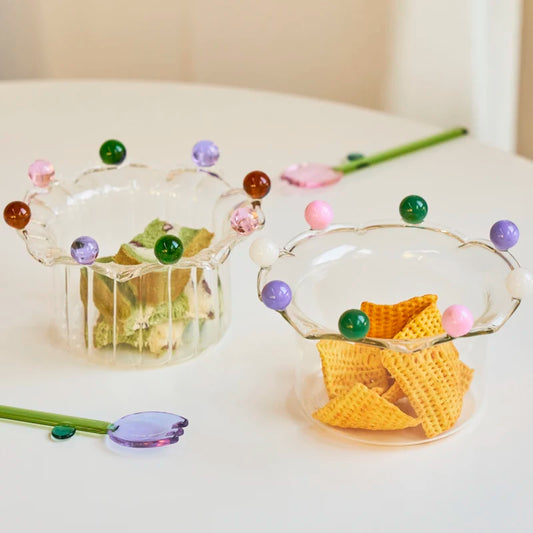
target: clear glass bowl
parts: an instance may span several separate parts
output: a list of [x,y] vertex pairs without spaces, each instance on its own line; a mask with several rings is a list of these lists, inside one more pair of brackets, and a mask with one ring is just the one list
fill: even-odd
[[[125,165],[90,169],[69,185],[56,180],[46,189],[35,188],[26,195],[25,202],[30,206],[32,214],[29,224],[19,233],[25,242],[29,253],[42,264],[54,267],[56,303],[55,323],[68,344],[97,362],[127,366],[156,366],[184,361],[198,354],[221,338],[230,321],[229,277],[227,260],[233,247],[247,236],[232,229],[230,218],[235,208],[248,207],[253,210],[258,230],[265,224],[260,202],[251,200],[242,189],[234,189],[216,173],[194,169],[159,170],[140,165]],[[185,253],[175,265],[165,266],[156,261],[150,239],[162,231],[176,234],[184,241]],[[81,266],[70,257],[70,244],[81,235],[89,235],[97,241],[100,249],[99,259],[90,266]],[[120,256],[124,243],[135,252],[135,258]],[[135,240],[142,232],[144,245]],[[150,224],[151,231],[143,231]]]
[[[291,287],[293,297],[288,307],[280,313],[298,334],[301,356],[296,375],[296,392],[303,411],[311,420],[329,431],[352,440],[374,444],[395,445],[417,444],[444,437],[465,426],[480,410],[483,398],[486,345],[483,335],[495,332],[502,327],[520,304],[520,299],[511,297],[506,288],[506,279],[510,271],[520,266],[510,253],[497,251],[489,241],[470,241],[453,232],[436,227],[386,223],[363,227],[334,225],[323,231],[308,231],[296,237],[283,248],[277,261],[270,267],[261,269],[258,276],[259,298],[266,283],[273,280],[282,280]],[[420,426],[398,430],[345,429],[318,422],[312,415],[329,400],[324,380],[321,360],[316,344],[322,340],[348,341],[338,332],[338,319],[346,309],[358,308],[365,301],[388,305],[426,294],[438,295],[438,306],[441,311],[454,304],[462,304],[471,310],[475,319],[473,327],[464,337],[453,339],[445,333],[402,340],[391,338],[366,337],[352,343],[379,354],[393,353],[415,358],[424,350],[447,349],[452,341],[459,353],[460,360],[474,370],[473,380],[464,398],[460,416],[452,428],[428,439]],[[413,414],[413,410],[407,401],[400,401],[396,405],[406,413]]]

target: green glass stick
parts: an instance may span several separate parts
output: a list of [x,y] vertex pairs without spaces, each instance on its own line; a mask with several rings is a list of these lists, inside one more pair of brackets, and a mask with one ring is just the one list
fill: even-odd
[[101,434],[106,434],[108,430],[115,428],[114,424],[104,421],[95,420],[70,416],[18,408],[14,407],[0,405],[0,418],[25,422],[55,427],[59,425],[72,427],[80,431]]
[[334,170],[347,174],[368,166],[376,164],[422,149],[462,136],[467,134],[468,130],[464,128],[456,128],[422,139],[390,149],[365,157],[347,163],[339,166],[333,167]]

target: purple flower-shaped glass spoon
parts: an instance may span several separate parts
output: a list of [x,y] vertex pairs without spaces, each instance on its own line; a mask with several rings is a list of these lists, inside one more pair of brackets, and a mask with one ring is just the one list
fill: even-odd
[[115,428],[107,430],[108,435],[111,440],[121,445],[136,448],[145,448],[160,447],[178,442],[179,438],[184,433],[184,429],[188,424],[188,420],[180,416],[170,413],[149,411],[136,413],[124,416],[114,423]]
[[159,447],[176,443],[183,434],[188,424],[188,420],[178,415],[165,412],[153,411],[141,412],[127,415],[112,423],[104,421],[89,419],[6,406],[0,406],[0,418],[8,419],[43,425],[52,426],[52,437],[58,440],[64,440],[74,435],[77,430],[85,432],[100,434],[107,434],[112,441],[120,445],[135,448],[148,448]]

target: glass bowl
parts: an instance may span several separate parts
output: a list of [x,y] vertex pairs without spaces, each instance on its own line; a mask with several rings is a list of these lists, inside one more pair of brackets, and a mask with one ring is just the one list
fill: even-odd
[[[520,266],[511,253],[498,251],[490,242],[468,240],[450,230],[424,225],[381,223],[363,227],[333,225],[324,230],[304,232],[286,244],[272,266],[261,268],[258,275],[258,292],[260,299],[265,285],[272,280],[282,280],[292,289],[292,299],[287,308],[279,312],[298,334],[301,355],[296,374],[296,393],[305,416],[325,429],[350,440],[374,444],[391,445],[416,444],[442,438],[455,432],[471,421],[482,406],[486,349],[485,335],[499,330],[519,306],[521,300],[510,295],[505,286],[509,272]],[[363,428],[346,428],[317,420],[317,412],[336,398],[327,382],[326,372],[332,372],[321,357],[324,346],[335,347],[337,359],[341,349],[380,361],[400,361],[411,369],[403,376],[408,391],[399,399],[391,400],[393,407],[386,405],[384,409],[397,409],[422,421],[427,414],[415,410],[412,404],[418,394],[431,395],[446,383],[446,378],[433,372],[422,378],[416,371],[431,361],[458,350],[460,365],[473,369],[473,378],[464,397],[457,401],[455,418],[444,431],[426,431],[424,424],[400,429],[367,429],[380,424],[372,420]],[[475,321],[469,332],[457,339],[450,337],[441,327],[435,333],[395,338],[393,334],[370,335],[355,341],[349,341],[339,333],[338,319],[347,309],[358,308],[363,301],[388,306],[423,295],[436,295],[438,308],[442,311],[455,303],[471,309]],[[384,397],[387,387],[400,383],[400,375],[392,375],[380,368],[386,376],[386,385],[377,392]],[[383,416],[381,403],[370,418]],[[361,379],[367,389],[374,387],[374,379],[367,382]],[[348,389],[361,381],[351,376]],[[373,393],[372,398],[382,403]],[[404,319],[402,328],[409,322]]]
[[[56,303],[55,323],[70,347],[98,362],[124,366],[157,366],[184,361],[198,354],[219,340],[230,322],[229,273],[227,260],[233,247],[265,223],[260,201],[253,200],[241,189],[233,188],[217,174],[203,169],[186,169],[161,170],[132,164],[97,168],[86,171],[69,185],[54,179],[47,188],[33,188],[24,199],[31,209],[31,219],[27,226],[18,232],[25,242],[28,252],[41,263],[54,268]],[[165,234],[174,234],[182,240],[185,252],[175,265],[163,265],[154,256],[154,242]],[[71,256],[71,243],[84,234],[95,238],[100,250],[98,258],[92,265],[80,265]],[[252,224],[243,231],[237,230],[231,216],[237,208],[248,214]]]

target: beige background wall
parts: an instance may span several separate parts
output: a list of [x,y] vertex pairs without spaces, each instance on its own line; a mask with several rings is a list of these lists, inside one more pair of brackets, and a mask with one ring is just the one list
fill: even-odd
[[521,73],[520,80],[518,135],[517,152],[533,160],[533,2],[530,0],[525,0],[523,8],[522,43],[521,58]]
[[[296,93],[348,102],[383,110],[445,127],[460,124],[476,129],[475,93],[473,87],[472,17],[476,10],[497,0],[273,0],[265,2],[245,0],[41,0],[0,0],[0,79],[91,77],[178,80],[240,86]],[[520,149],[527,152],[526,144],[533,146],[533,133],[527,143],[527,129],[522,123]],[[520,0],[502,0],[504,5]]]

